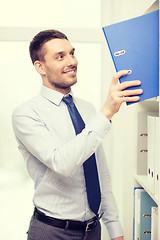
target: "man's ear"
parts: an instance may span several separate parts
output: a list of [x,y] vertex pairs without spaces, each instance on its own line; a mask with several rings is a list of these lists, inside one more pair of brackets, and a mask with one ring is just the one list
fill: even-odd
[[37,60],[37,61],[34,62],[34,66],[36,70],[39,74],[44,75],[46,74],[44,68],[44,66],[42,62]]

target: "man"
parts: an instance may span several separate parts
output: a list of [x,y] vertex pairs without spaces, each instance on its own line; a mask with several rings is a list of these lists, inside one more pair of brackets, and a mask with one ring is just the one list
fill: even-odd
[[[112,116],[117,112],[123,102],[137,101],[140,98],[136,95],[143,93],[141,89],[137,90],[126,90],[127,87],[140,85],[140,81],[134,81],[117,84],[120,77],[129,73],[126,70],[116,73],[114,77],[105,103],[102,107],[100,112],[96,113],[92,105],[74,96],[71,90],[71,86],[77,82],[77,67],[78,63],[74,54],[75,50],[65,35],[59,31],[53,30],[39,32],[33,39],[30,44],[30,55],[35,68],[42,77],[43,84],[40,93],[34,98],[18,107],[13,114],[13,125],[19,148],[23,155],[26,162],[28,171],[35,184],[35,191],[33,201],[35,206],[35,210],[31,220],[28,235],[28,240],[72,240],[76,239],[101,240],[101,232],[99,220],[101,217],[108,230],[111,239],[118,240],[123,240],[123,235],[118,217],[117,209],[111,189],[110,178],[107,165],[102,146],[102,140],[109,130],[111,123]],[[74,121],[73,110],[84,119],[78,122],[78,127],[85,122],[85,126],[78,133]],[[94,169],[89,168],[90,174],[89,179],[92,185],[88,191],[87,172],[85,166],[90,161],[91,165],[95,160]],[[70,106],[65,102],[66,96],[69,96]],[[96,196],[89,197],[89,191]],[[99,198],[98,206],[97,204],[97,198]],[[95,171],[97,175],[93,177]],[[94,209],[95,204],[97,209]]]

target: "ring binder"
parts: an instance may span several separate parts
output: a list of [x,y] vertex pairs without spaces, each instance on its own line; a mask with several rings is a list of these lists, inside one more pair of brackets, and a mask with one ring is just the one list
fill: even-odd
[[139,239],[144,240],[148,240],[150,239],[151,231],[152,231],[151,228],[152,215],[151,210],[152,207],[157,207],[157,205],[153,200],[143,188],[135,188],[134,191],[134,238],[132,239],[136,240]]
[[[141,80],[141,87],[143,91],[138,102],[155,97],[159,96],[159,10],[134,18],[124,21],[107,26],[102,28],[110,51],[111,55],[116,71],[119,71],[123,69],[132,69],[132,74],[128,74],[120,78],[120,82],[136,80]],[[129,87],[128,89],[139,89],[139,86]],[[125,49],[125,55],[123,51],[118,49]],[[127,102],[127,105],[134,103],[132,102]]]

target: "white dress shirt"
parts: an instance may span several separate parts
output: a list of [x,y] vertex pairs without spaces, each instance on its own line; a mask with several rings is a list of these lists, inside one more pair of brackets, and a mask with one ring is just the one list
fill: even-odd
[[83,162],[95,151],[101,190],[101,200],[100,213],[104,213],[102,219],[107,228],[111,238],[114,238],[123,235],[118,217],[117,209],[111,189],[110,177],[107,164],[102,146],[102,140],[109,130],[111,125],[107,118],[100,112],[96,113],[92,105],[86,101],[73,97],[75,103],[86,125],[84,129],[80,134],[76,135],[66,104],[62,100],[64,95],[58,92],[48,88],[42,85],[40,93],[34,98],[15,109],[12,116],[14,132],[21,152],[26,162],[28,171],[35,184],[35,191],[33,199],[34,205],[48,216],[63,219],[85,221],[95,216],[90,209],[88,204],[83,169]]

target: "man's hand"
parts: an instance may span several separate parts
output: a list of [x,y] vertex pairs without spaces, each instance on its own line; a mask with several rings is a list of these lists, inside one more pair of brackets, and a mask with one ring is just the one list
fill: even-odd
[[124,240],[124,238],[123,237],[120,237],[112,239],[113,240]]
[[132,102],[137,101],[139,100],[139,96],[132,96],[135,95],[139,95],[143,93],[142,89],[130,90],[125,90],[126,88],[134,86],[138,86],[142,83],[139,80],[129,81],[124,82],[119,84],[118,83],[119,78],[128,74],[128,71],[126,70],[121,70],[115,74],[111,83],[108,95],[105,103],[101,109],[101,111],[110,121],[112,117],[112,116],[119,111],[120,107],[123,102]]

